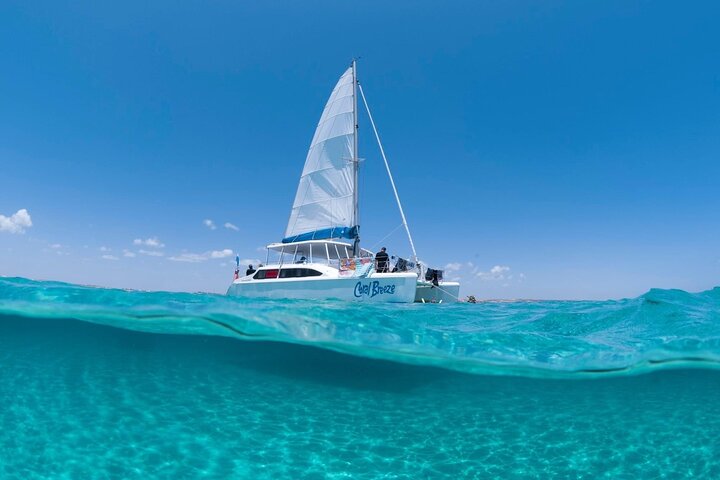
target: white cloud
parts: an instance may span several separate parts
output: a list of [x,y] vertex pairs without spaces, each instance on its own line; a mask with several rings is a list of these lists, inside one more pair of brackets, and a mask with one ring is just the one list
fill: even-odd
[[111,249],[105,246],[102,246],[98,249],[102,252],[107,252],[111,251]]
[[254,259],[244,258],[245,259],[240,259],[240,264],[241,266],[246,265],[251,265],[258,266],[262,261],[258,259]]
[[111,260],[115,261],[119,258],[113,255],[105,254],[107,255],[102,255],[101,258],[107,260]]
[[0,214],[0,232],[8,232],[12,234],[21,234],[25,232],[25,229],[32,227],[32,221],[27,209],[20,209],[9,217]]
[[157,237],[152,237],[144,240],[139,238],[134,240],[133,243],[135,245],[143,245],[148,247],[157,248],[164,248],[165,244],[161,243]]
[[510,267],[495,265],[490,271],[490,273],[494,275],[502,275],[510,271]]
[[451,262],[445,265],[444,269],[447,274],[453,276],[449,279],[452,281],[459,281],[460,278],[468,275],[473,276],[478,275],[479,267],[468,261],[464,263],[460,262]]
[[511,269],[508,266],[496,265],[491,268],[489,272],[485,272],[481,271],[476,274],[476,276],[484,280],[501,280],[512,279],[512,275],[509,274]]
[[183,262],[193,263],[197,263],[205,261],[211,259],[216,259],[225,258],[229,257],[233,255],[233,251],[230,249],[225,249],[221,250],[217,250],[205,252],[200,254],[194,253],[183,253],[179,255],[168,257],[169,260]]
[[142,249],[138,250],[138,253],[149,256],[160,257],[164,256],[164,253],[160,251],[154,250],[147,250]]
[[224,250],[210,252],[210,258],[216,259],[221,258],[225,258],[233,255],[233,251],[230,249],[222,249]]
[[235,225],[229,222],[227,222],[223,225],[226,229],[230,229],[235,231],[239,231],[239,228]]
[[124,249],[123,252],[123,256],[128,258],[132,258],[136,257],[136,254],[130,250]]
[[203,224],[207,227],[212,230],[214,230],[217,228],[213,221],[210,219],[205,219],[203,222]]
[[60,244],[54,243],[56,244],[52,244],[51,243],[50,248],[54,249],[58,249],[62,248],[62,245]]
[[449,272],[454,272],[458,271],[462,268],[463,264],[458,262],[453,262],[455,263],[449,263],[445,266],[445,270]]
[[182,254],[175,256],[168,257],[169,260],[183,262],[194,263],[198,263],[207,260],[205,256],[201,254],[187,253],[182,253]]

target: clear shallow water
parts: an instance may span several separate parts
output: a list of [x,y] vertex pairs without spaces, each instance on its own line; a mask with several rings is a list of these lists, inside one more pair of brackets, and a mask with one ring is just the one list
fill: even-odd
[[0,478],[668,478],[720,478],[720,372],[715,367],[720,351],[720,289],[698,294],[655,290],[637,299],[608,302],[547,302],[469,305],[350,306],[336,303],[243,301],[214,295],[126,292],[20,279],[0,279]]

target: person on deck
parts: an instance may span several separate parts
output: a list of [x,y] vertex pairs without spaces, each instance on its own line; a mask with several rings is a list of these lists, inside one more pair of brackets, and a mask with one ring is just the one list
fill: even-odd
[[247,271],[246,269],[246,276],[251,275],[256,272],[256,271],[251,264],[248,267]]
[[376,268],[377,273],[387,273],[389,270],[389,256],[386,252],[386,248],[382,246],[381,251],[375,254]]

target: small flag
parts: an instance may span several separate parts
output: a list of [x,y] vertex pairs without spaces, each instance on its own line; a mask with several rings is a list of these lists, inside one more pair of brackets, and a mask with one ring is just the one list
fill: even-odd
[[236,264],[237,268],[239,268],[239,264],[240,260],[239,255],[236,255]]

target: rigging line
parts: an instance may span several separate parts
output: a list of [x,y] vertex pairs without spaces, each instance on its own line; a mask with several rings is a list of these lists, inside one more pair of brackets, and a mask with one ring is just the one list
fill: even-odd
[[410,243],[413,254],[413,261],[416,262],[418,261],[417,255],[414,244],[399,197],[389,165],[376,127],[371,113],[361,84],[358,82],[358,87],[372,127],[382,155],[385,165],[394,193],[398,205],[402,220],[404,226]]
[[455,295],[444,289],[438,286],[434,286],[434,288],[438,288],[439,290],[452,297],[459,301],[461,301],[460,297]]
[[371,250],[374,250],[393,234],[400,228],[404,226],[403,222],[393,229],[384,237],[371,247]]
[[436,288],[446,294],[452,297],[458,301],[462,301],[459,296],[457,296],[444,289],[437,285],[436,285],[432,284],[434,285],[430,288]]

